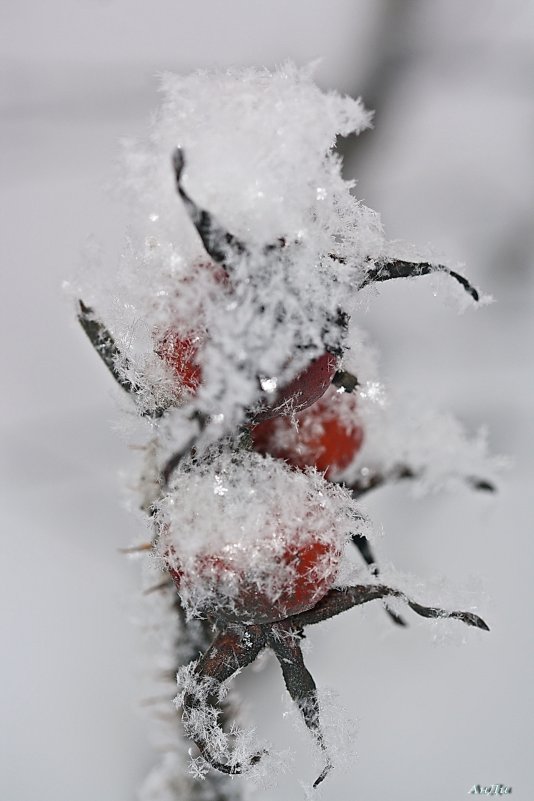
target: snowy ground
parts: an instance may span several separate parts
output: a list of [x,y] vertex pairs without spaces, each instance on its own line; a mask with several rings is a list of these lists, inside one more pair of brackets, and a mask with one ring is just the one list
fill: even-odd
[[[382,48],[393,63],[375,125],[360,149],[347,154],[347,165],[359,179],[358,195],[382,214],[389,237],[427,244],[468,263],[467,274],[499,302],[460,317],[428,281],[389,284],[372,294],[363,324],[381,348],[383,374],[390,383],[455,413],[472,429],[487,423],[493,451],[509,454],[515,463],[495,500],[463,493],[414,499],[405,486],[376,492],[365,505],[384,532],[381,560],[428,581],[428,595],[446,579],[459,598],[475,598],[493,631],[487,637],[449,627],[444,637],[425,621],[412,620],[408,631],[395,630],[379,607],[350,612],[311,631],[307,661],[320,687],[333,691],[349,717],[357,720],[356,758],[330,776],[317,797],[448,801],[465,797],[473,784],[511,784],[515,799],[531,798],[533,781],[529,769],[532,704],[532,517],[529,493],[534,478],[532,406],[533,274],[532,247],[534,110],[531,94],[534,67],[533,2],[460,2],[409,3],[397,36],[383,31],[380,11],[393,8],[367,2],[272,2],[253,8],[241,2],[190,4],[84,0],[74,5],[57,0],[40,6],[21,0],[3,8],[4,47],[2,159],[4,176],[1,187],[5,274],[0,318],[4,350],[1,436],[4,473],[2,588],[2,755],[0,796],[7,801],[124,801],[131,799],[153,760],[139,701],[144,691],[139,669],[140,633],[131,623],[138,570],[116,552],[135,538],[134,521],[120,505],[120,470],[127,469],[132,456],[116,427],[119,414],[109,379],[87,345],[60,290],[92,233],[113,243],[124,228],[124,210],[102,197],[119,137],[140,132],[155,102],[156,70],[185,71],[208,64],[275,63],[289,56],[300,62],[324,56],[318,75],[323,86],[366,95]],[[261,672],[246,672],[238,681],[260,735],[296,753],[295,767],[274,788],[256,793],[261,801],[304,798],[299,782],[313,780],[307,735],[292,728],[277,666],[270,661]]]

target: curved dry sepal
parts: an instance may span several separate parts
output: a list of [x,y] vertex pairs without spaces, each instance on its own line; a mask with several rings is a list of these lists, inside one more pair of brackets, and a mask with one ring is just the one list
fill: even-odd
[[426,618],[448,618],[460,620],[469,626],[475,627],[486,631],[490,631],[489,627],[481,617],[473,613],[460,611],[448,611],[434,607],[426,607],[416,602],[412,601],[400,592],[397,597],[402,598],[410,607],[414,611],[419,615]]
[[359,287],[361,289],[369,284],[400,278],[405,278],[421,276],[441,272],[445,273],[456,280],[473,299],[474,301],[478,302],[480,298],[478,290],[463,276],[457,272],[443,265],[426,262],[413,262],[397,259],[392,259],[379,262],[372,268],[368,269],[364,278]]
[[466,483],[471,486],[471,488],[477,491],[493,493],[497,492],[497,488],[494,483],[486,479],[481,478],[474,476],[469,476],[465,478]]
[[78,303],[77,318],[95,350],[102,360],[117,383],[129,394],[135,394],[139,391],[139,387],[124,376],[124,369],[119,369],[118,365],[121,361],[126,369],[129,363],[122,355],[112,335],[103,323],[97,317],[93,309],[87,305],[80,299]]
[[227,737],[218,724],[220,713],[218,706],[218,693],[221,683],[232,677],[237,671],[253,662],[267,643],[262,627],[255,625],[232,625],[217,635],[212,644],[198,662],[189,678],[181,700],[184,728],[187,734],[196,744],[202,756],[210,766],[223,773],[233,775],[244,773],[260,761],[265,752],[259,752],[251,756],[246,763],[232,761],[231,756],[223,762],[219,754],[227,749]]
[[428,618],[457,619],[470,626],[489,631],[489,628],[483,619],[473,613],[458,611],[449,611],[434,607],[428,607],[411,600],[406,594],[399,590],[383,585],[358,585],[351,587],[346,587],[332,590],[312,609],[294,616],[292,620],[296,627],[301,627],[314,624],[330,618],[350,609],[355,606],[364,604],[374,600],[383,599],[388,597],[397,598],[405,602],[415,612],[420,616]]
[[[425,472],[424,468],[415,468],[405,464],[399,464],[390,469],[385,471],[365,469],[361,472],[361,476],[350,484],[345,484],[346,488],[351,491],[353,499],[356,500],[376,488],[389,484],[393,484],[406,479],[418,479],[423,478]],[[461,480],[465,482],[470,488],[476,491],[487,492],[493,493],[497,491],[495,484],[489,480],[475,476],[462,476]]]
[[[125,373],[130,365],[128,359],[123,356],[112,335],[105,325],[99,320],[92,308],[79,299],[77,317],[82,327],[94,348],[106,366],[118,385],[130,395],[135,396],[141,392],[141,387],[126,377]],[[159,406],[152,410],[146,410],[142,412],[142,416],[154,419],[160,418],[170,406]]]
[[[379,569],[375,557],[368,539],[365,535],[359,534],[353,534],[351,540],[368,566],[371,570],[371,573],[375,576],[379,576]],[[385,610],[391,619],[395,624],[404,627],[408,626],[404,618],[386,605],[384,605]]]
[[246,246],[236,237],[227,231],[222,226],[211,213],[197,205],[183,188],[182,176],[185,165],[185,155],[183,149],[177,147],[172,155],[172,161],[176,182],[176,188],[201,239],[207,252],[214,261],[222,265],[224,269],[228,269],[227,261],[230,256],[238,257],[248,252]]
[[315,681],[305,666],[301,649],[298,641],[299,635],[294,629],[292,623],[281,623],[273,626],[268,638],[268,644],[275,654],[282,670],[287,690],[298,708],[306,725],[314,737],[326,757],[326,764],[320,775],[313,784],[314,788],[322,782],[332,768],[332,764],[328,755],[320,724],[319,707]]

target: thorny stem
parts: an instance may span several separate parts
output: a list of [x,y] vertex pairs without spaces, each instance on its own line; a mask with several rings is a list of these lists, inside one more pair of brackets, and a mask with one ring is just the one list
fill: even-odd
[[[174,591],[172,607],[178,623],[175,648],[181,655],[181,659],[177,660],[171,672],[173,679],[181,667],[197,658],[199,653],[206,653],[217,633],[211,621],[207,619],[188,621],[178,593]],[[176,801],[192,801],[209,797],[210,801],[238,801],[242,789],[234,784],[230,787],[223,776],[208,774],[201,784],[191,779],[190,796],[186,799],[176,799]],[[164,494],[165,489],[157,472],[157,438],[147,450],[147,459],[143,473],[143,480],[149,483],[153,489],[142,505],[143,511],[150,515],[155,506]],[[237,714],[230,701],[226,700],[220,705],[220,724],[226,728],[236,719]],[[163,580],[145,590],[144,596],[174,588],[174,583],[167,572]],[[211,764],[208,753],[199,748],[204,759]],[[173,708],[173,694],[168,696],[169,708]],[[188,768],[184,763],[183,768],[184,775]],[[143,545],[141,550],[146,551],[148,546]],[[203,790],[209,786],[207,794]],[[149,545],[153,549],[153,542]]]

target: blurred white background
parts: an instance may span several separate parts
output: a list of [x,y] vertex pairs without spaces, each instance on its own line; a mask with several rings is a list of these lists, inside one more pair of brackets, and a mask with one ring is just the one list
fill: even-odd
[[[432,583],[445,577],[464,594],[473,585],[492,634],[463,633],[432,642],[436,629],[411,617],[409,631],[394,629],[380,607],[354,611],[310,631],[308,663],[320,687],[334,690],[358,727],[355,759],[329,777],[317,798],[415,801],[463,799],[474,784],[507,783],[518,801],[532,797],[532,559],[533,403],[534,3],[530,0],[365,0],[196,0],[47,0],[4,0],[1,11],[2,291],[2,516],[0,692],[2,696],[0,797],[6,801],[129,801],[154,761],[139,700],[144,694],[140,672],[141,634],[130,622],[138,586],[137,569],[116,552],[135,538],[135,523],[121,505],[119,472],[133,457],[115,426],[120,416],[110,378],[91,350],[61,292],[61,283],[80,263],[89,236],[120,244],[126,222],[124,210],[105,195],[120,137],[141,133],[158,101],[156,72],[235,64],[275,65],[289,57],[299,63],[323,57],[316,76],[321,86],[361,96],[376,111],[375,130],[342,144],[347,176],[358,178],[357,195],[382,214],[388,236],[427,245],[467,263],[466,274],[498,303],[460,316],[426,280],[389,283],[372,296],[362,324],[381,348],[383,379],[458,415],[471,429],[487,423],[493,452],[509,454],[515,463],[494,500],[467,492],[415,500],[405,486],[377,491],[365,505],[384,532],[381,558]],[[247,672],[239,681],[259,732],[281,748],[291,744],[297,754],[294,769],[273,789],[256,792],[259,801],[305,798],[299,782],[315,778],[308,759],[309,741],[284,718],[283,683],[276,664],[269,663],[262,673]]]

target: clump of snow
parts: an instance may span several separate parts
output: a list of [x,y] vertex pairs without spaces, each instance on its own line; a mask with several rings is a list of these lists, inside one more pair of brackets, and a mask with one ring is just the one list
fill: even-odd
[[[371,258],[382,254],[384,243],[379,217],[351,195],[352,183],[342,180],[339,158],[333,151],[337,136],[362,131],[372,119],[359,100],[320,90],[312,81],[311,70],[287,64],[277,70],[245,69],[195,73],[185,77],[166,74],[162,79],[163,102],[145,141],[130,142],[125,150],[123,182],[134,200],[129,237],[112,279],[96,298],[89,288],[85,294],[113,334],[121,352],[120,369],[139,389],[136,400],[143,411],[181,404],[224,419],[228,432],[243,419],[243,412],[259,398],[261,376],[282,386],[327,348],[340,348],[344,333],[337,314],[350,294],[354,293]],[[221,281],[176,190],[170,155],[180,145],[186,158],[183,185],[190,196],[247,246],[247,253],[229,259],[228,280]],[[195,358],[203,375],[198,391],[190,393],[159,353],[162,338],[168,330],[196,342]]]
[[200,71],[187,76],[163,74],[161,88],[164,101],[154,120],[148,141],[129,146],[128,183],[149,216],[147,230],[159,240],[179,244],[178,220],[187,223],[186,215],[179,208],[169,164],[171,154],[177,146],[184,148],[188,161],[188,186],[197,201],[216,215],[227,229],[251,244],[263,245],[284,236],[291,240],[301,235],[323,242],[322,252],[327,252],[335,235],[346,235],[343,224],[348,220],[368,225],[365,212],[349,196],[332,151],[337,136],[360,132],[369,126],[372,115],[363,108],[361,101],[332,92],[322,92],[313,81],[311,68],[300,69],[289,63],[273,71],[254,68],[235,68],[222,71]]
[[187,460],[177,470],[170,492],[159,505],[158,522],[160,534],[156,549],[178,579],[181,600],[191,617],[214,609],[242,621],[274,620],[312,606],[325,594],[335,581],[344,545],[351,534],[358,533],[362,521],[357,508],[345,490],[326,481],[314,469],[305,473],[293,471],[283,462],[248,451],[238,452],[223,449],[197,463]]

